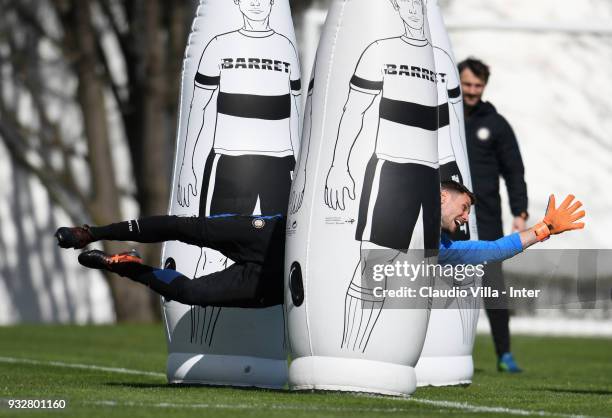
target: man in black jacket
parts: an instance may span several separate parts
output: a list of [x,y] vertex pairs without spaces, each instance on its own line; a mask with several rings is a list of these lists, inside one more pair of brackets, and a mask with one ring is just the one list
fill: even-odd
[[[527,207],[528,203],[526,185],[524,178],[524,167],[516,138],[511,127],[504,117],[499,114],[491,103],[481,100],[490,75],[489,67],[477,59],[469,58],[459,63],[459,69],[464,98],[467,144],[473,187],[477,199],[476,211],[479,240],[496,240],[503,236],[501,203],[499,191],[499,176],[503,177],[507,187],[513,219],[513,230],[520,232],[525,230],[528,216]],[[485,299],[485,306],[490,323],[498,360],[498,370],[509,372],[520,372],[521,370],[516,364],[510,351],[509,315],[506,300],[497,299]],[[487,266],[485,279],[489,285],[505,290],[501,262]]]

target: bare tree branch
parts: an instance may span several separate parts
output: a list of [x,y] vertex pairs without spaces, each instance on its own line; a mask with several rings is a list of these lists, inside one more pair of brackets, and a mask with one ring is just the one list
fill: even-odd
[[3,110],[0,114],[2,115],[3,122],[0,126],[0,134],[13,160],[28,172],[32,173],[43,185],[47,189],[50,198],[55,204],[63,209],[75,223],[82,222],[87,213],[85,209],[85,197],[79,192],[68,194],[64,182],[53,173],[46,170],[35,165],[25,157],[28,153],[19,145],[23,142],[21,136],[7,123],[6,114]]
[[[166,213],[171,160],[167,152],[173,148],[183,54],[194,4],[192,0],[177,0],[170,2],[162,0],[0,0],[0,136],[15,164],[35,176],[49,192],[50,199],[76,222],[91,221],[98,223],[120,219],[119,200],[128,192],[121,187],[115,177],[114,162],[118,155],[110,142],[111,132],[117,131],[117,120],[108,115],[108,93],[112,94],[112,101],[117,104],[125,135],[119,135],[128,147],[137,193],[136,197],[142,214]],[[150,309],[145,309],[138,288],[125,287],[125,281],[109,280],[119,318],[141,320],[152,317]],[[73,170],[78,158],[83,158],[91,180],[85,189],[81,180],[85,173]],[[116,59],[125,63],[126,74],[118,78],[113,66]],[[103,36],[113,36],[117,42],[103,44]],[[157,261],[158,253],[149,255]]]

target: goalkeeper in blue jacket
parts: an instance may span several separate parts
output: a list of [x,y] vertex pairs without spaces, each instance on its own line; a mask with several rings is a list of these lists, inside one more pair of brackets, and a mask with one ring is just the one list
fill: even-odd
[[[135,252],[109,255],[97,250],[85,251],[79,255],[79,262],[86,267],[113,272],[145,285],[168,299],[191,305],[261,308],[283,303],[283,273],[286,218],[281,215],[260,217],[226,215],[209,217],[158,216],[96,227],[62,227],[56,231],[59,247],[81,249],[95,241],[104,240],[132,241],[148,243],[176,240],[220,251],[236,263],[222,271],[191,279],[172,269],[160,269],[146,265]],[[543,221],[523,232],[513,234],[494,241],[451,241],[449,237],[455,230],[468,221],[470,210],[475,201],[474,195],[464,186],[454,181],[446,181],[441,184],[441,239],[439,253],[439,264],[477,264],[508,259],[534,244],[566,231],[584,228],[584,223],[577,221],[585,216],[585,211],[578,211],[582,204],[569,195],[557,209],[553,195],[550,199]]]

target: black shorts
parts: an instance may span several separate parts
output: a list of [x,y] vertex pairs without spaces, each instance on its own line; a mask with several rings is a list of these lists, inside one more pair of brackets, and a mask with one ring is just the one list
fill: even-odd
[[423,229],[425,249],[435,251],[439,250],[441,209],[440,202],[439,170],[419,164],[407,163],[397,163],[379,159],[374,155],[370,160],[367,167],[361,196],[356,237],[358,241],[368,241],[383,247],[404,250],[409,248],[415,226],[422,207],[423,217]]
[[204,172],[200,201],[199,216],[207,216],[225,214],[233,214],[252,215],[259,197],[261,214],[266,215],[286,214],[291,184],[291,174],[294,169],[295,161],[294,156],[278,157],[255,155],[232,156],[216,153],[212,150],[207,159]]

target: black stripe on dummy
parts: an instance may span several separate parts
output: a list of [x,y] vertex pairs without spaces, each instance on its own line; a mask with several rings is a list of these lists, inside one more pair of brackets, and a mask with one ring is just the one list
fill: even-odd
[[220,92],[218,96],[217,108],[219,113],[238,117],[268,120],[280,120],[289,118],[291,110],[291,99],[289,94],[278,96],[266,96],[226,93]]
[[427,106],[409,102],[399,101],[382,97],[380,104],[380,117],[387,120],[404,125],[416,127],[435,132],[438,128],[438,106]]
[[371,198],[371,194],[378,160],[375,154],[370,159],[367,165],[364,178],[364,185],[360,201],[357,230],[356,228],[356,240],[362,241],[363,234],[367,221],[369,202]]
[[448,103],[444,103],[438,107],[438,128],[442,128],[449,125],[450,120],[449,119],[449,107]]
[[311,79],[310,83],[309,81],[308,91],[311,92],[313,90],[314,86],[314,79]]
[[197,73],[195,77],[195,82],[200,85],[207,86],[212,86],[217,87],[220,83],[220,76],[212,77],[199,73]]
[[459,86],[457,86],[457,87],[451,90],[448,90],[448,95],[450,99],[459,98],[461,95],[461,90]]
[[378,91],[382,90],[383,86],[383,82],[382,81],[378,82],[375,82],[364,79],[359,77],[355,75],[352,76],[350,83],[353,85],[359,88],[370,90]]
[[298,91],[298,93],[301,89],[301,80],[299,79],[297,80],[291,80],[290,82],[290,86],[292,91]]
[[[215,157],[214,147],[210,152],[207,158],[203,175],[202,186],[200,193],[200,197],[199,216],[204,217],[208,215],[206,212],[208,196],[210,184],[210,180],[214,163]],[[212,191],[214,193],[214,186]]]

